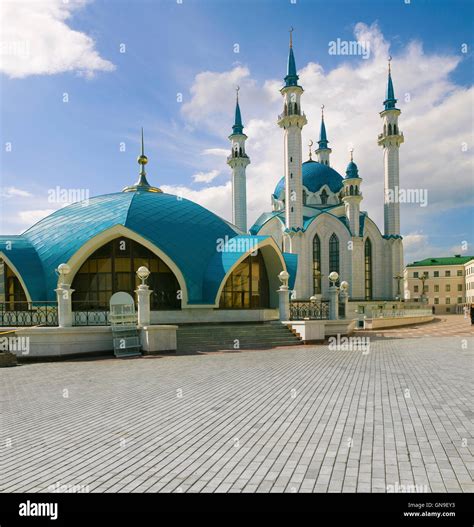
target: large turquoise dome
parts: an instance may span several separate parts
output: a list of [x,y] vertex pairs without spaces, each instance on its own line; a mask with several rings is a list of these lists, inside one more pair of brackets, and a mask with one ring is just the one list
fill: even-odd
[[174,195],[158,192],[137,191],[135,192],[121,192],[94,197],[82,202],[77,202],[60,209],[38,222],[14,241],[15,249],[20,241],[31,253],[28,259],[37,262],[37,275],[44,275],[44,282],[37,276],[33,283],[44,286],[37,296],[42,299],[53,299],[57,280],[54,270],[60,263],[67,262],[74,253],[91,238],[116,225],[122,225],[142,236],[163,250],[183,272],[188,286],[190,301],[201,301],[203,297],[203,275],[210,261],[216,255],[216,240],[224,237],[233,238],[239,233],[220,217],[194,202]]
[[[337,193],[343,188],[343,177],[336,171],[332,168],[324,164],[310,160],[302,164],[302,172],[303,186],[310,192],[318,192],[326,184],[332,192]],[[284,176],[278,183],[273,194],[277,197],[279,197],[285,186]]]

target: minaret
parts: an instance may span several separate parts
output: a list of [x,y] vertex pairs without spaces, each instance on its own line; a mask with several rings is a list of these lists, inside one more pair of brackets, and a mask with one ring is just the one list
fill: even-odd
[[343,181],[343,196],[342,200],[345,206],[345,212],[350,228],[351,233],[353,237],[359,237],[359,227],[360,203],[363,197],[360,192],[360,187],[362,180],[359,176],[357,165],[353,162],[353,150],[351,150],[351,159],[346,170],[346,175]]
[[303,223],[302,152],[302,127],[307,123],[306,116],[301,111],[300,99],[303,89],[298,83],[298,78],[292,44],[292,27],[290,32],[290,43],[287,74],[285,78],[285,86],[280,90],[284,100],[284,109],[278,120],[278,125],[284,129],[285,186],[285,218],[286,228],[293,232],[302,229]]
[[321,163],[330,166],[329,157],[332,151],[328,146],[328,143],[324,118],[324,104],[321,107],[321,119],[320,138],[318,142],[318,148],[315,152],[318,158],[319,163]]
[[141,155],[136,159],[141,168],[140,169],[139,178],[137,182],[133,185],[125,187],[122,191],[125,192],[134,192],[138,191],[157,192],[162,192],[162,190],[156,187],[151,186],[148,182],[146,176],[145,166],[148,162],[148,159],[144,152],[144,139],[143,126],[141,132]]
[[384,103],[384,110],[379,114],[383,120],[383,133],[378,136],[378,144],[383,147],[384,151],[384,233],[386,236],[395,235],[400,235],[400,211],[398,199],[399,181],[399,147],[404,142],[404,138],[398,127],[398,117],[401,112],[395,107],[397,100],[394,95],[394,90],[391,75],[391,57],[389,57],[387,94]]
[[247,231],[247,211],[246,188],[246,167],[251,162],[245,151],[245,142],[247,137],[243,132],[243,127],[238,97],[239,87],[236,88],[236,103],[234,124],[232,128],[232,133],[229,137],[231,144],[231,155],[227,158],[227,162],[232,170],[232,194],[233,216],[233,223],[241,230],[246,233]]

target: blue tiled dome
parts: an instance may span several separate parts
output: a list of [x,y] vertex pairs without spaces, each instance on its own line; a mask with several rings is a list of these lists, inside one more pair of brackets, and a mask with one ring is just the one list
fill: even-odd
[[[303,184],[309,192],[318,192],[324,185],[328,185],[331,191],[335,193],[339,192],[343,186],[343,178],[340,174],[330,167],[315,161],[310,160],[302,164],[302,172]],[[277,185],[273,194],[277,197],[279,196],[285,185],[285,181],[283,177]]]
[[190,302],[202,299],[203,272],[216,252],[216,240],[226,236],[233,238],[237,233],[230,225],[218,216],[192,201],[169,194],[141,191],[137,192],[120,192],[91,198],[86,202],[74,203],[55,212],[37,223],[21,235],[21,239],[34,249],[40,260],[46,275],[45,293],[51,298],[54,293],[57,277],[53,271],[60,263],[65,262],[85,243],[98,234],[116,225],[123,225],[147,239],[166,253],[182,271],[187,283]]

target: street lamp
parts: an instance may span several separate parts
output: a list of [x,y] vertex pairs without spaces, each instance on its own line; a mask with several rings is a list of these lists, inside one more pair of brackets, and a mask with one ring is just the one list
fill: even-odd
[[400,300],[401,298],[400,282],[405,278],[402,275],[398,274],[397,275],[393,277],[396,281],[397,279],[397,295],[396,300]]
[[150,273],[149,269],[145,266],[140,266],[136,272],[136,274],[138,277],[142,282],[142,284],[140,285],[144,286],[145,285],[145,281],[148,277],[150,274]]
[[337,282],[339,278],[339,274],[336,272],[334,271],[330,273],[328,278],[331,282],[332,287],[334,287],[336,282]]
[[69,265],[65,263],[61,263],[56,270],[59,275],[60,279],[60,284],[64,283],[65,276],[69,274],[71,271],[71,269]]

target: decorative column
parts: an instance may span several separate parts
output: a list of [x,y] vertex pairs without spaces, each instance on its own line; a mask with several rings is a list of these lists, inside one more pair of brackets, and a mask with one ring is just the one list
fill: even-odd
[[69,284],[64,283],[65,276],[70,273],[70,266],[64,263],[59,265],[56,271],[59,275],[59,282],[58,287],[55,291],[57,295],[58,313],[58,327],[72,327],[72,294],[74,291]]
[[331,281],[331,285],[329,288],[329,320],[338,320],[338,289],[335,284],[339,278],[338,272],[331,272],[329,276],[329,280]]
[[344,308],[344,316],[343,318],[347,319],[348,317],[348,303],[349,295],[348,291],[349,285],[347,281],[342,281],[340,287],[340,294],[339,292],[340,302],[343,304]]
[[149,276],[150,272],[145,266],[141,266],[137,271],[137,276],[142,280],[142,284],[140,284],[135,292],[137,295],[138,327],[150,326],[150,296],[152,292],[149,288],[149,286],[145,284],[145,279]]
[[71,285],[61,283],[55,291],[57,295],[58,311],[58,327],[72,327],[72,293],[75,291],[69,286]]
[[282,271],[278,276],[281,283],[281,285],[278,291],[279,297],[279,318],[281,322],[290,320],[289,292],[290,294],[288,285],[289,275],[286,271]]

